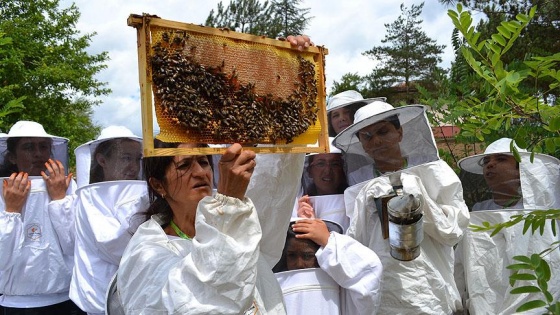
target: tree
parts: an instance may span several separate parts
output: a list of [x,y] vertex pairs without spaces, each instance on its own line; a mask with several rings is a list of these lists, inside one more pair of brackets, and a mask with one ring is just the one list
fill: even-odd
[[299,5],[304,1],[300,0],[280,0],[278,1],[274,1],[272,8],[274,18],[272,23],[269,24],[269,30],[268,34],[273,36],[268,36],[273,38],[280,37],[286,37],[290,35],[302,34],[308,25],[311,18],[307,16],[310,10],[309,8],[299,8]]
[[330,95],[334,95],[348,90],[354,90],[360,92],[363,96],[363,78],[356,73],[347,73],[342,76],[340,83],[335,80],[333,82],[333,86]]
[[414,84],[425,84],[431,81],[431,77],[438,71],[438,64],[441,60],[441,55],[445,46],[436,44],[436,41],[430,38],[421,30],[420,26],[423,21],[419,19],[424,4],[414,5],[409,9],[401,3],[401,14],[395,22],[385,25],[387,33],[381,42],[388,45],[374,47],[362,54],[380,63],[367,78],[371,89],[386,89],[392,87],[396,84],[404,84],[405,99],[410,101],[413,96],[411,92]]
[[[536,15],[523,30],[515,45],[502,57],[503,62],[509,65],[510,69],[524,67],[523,62],[534,56],[545,56],[560,52],[560,12],[558,1],[552,0],[503,1],[497,0],[468,0],[463,2],[466,10],[481,12],[483,17],[476,26],[476,30],[481,33],[481,37],[487,37],[492,35],[503,20],[514,20],[518,14],[528,12],[533,6],[538,8]],[[541,80],[528,80],[518,87],[531,92],[536,84],[541,91],[548,91],[542,95],[545,103],[554,104],[560,93],[560,89],[551,89],[547,88],[553,81],[541,78]],[[441,0],[439,2],[447,5],[456,3],[456,0]]]
[[486,95],[484,99],[479,99],[475,96],[469,96],[454,105],[453,110],[461,113],[465,118],[462,128],[462,133],[468,134],[488,143],[505,134],[512,136],[520,146],[538,152],[547,152],[552,155],[560,156],[560,108],[547,103],[543,97],[543,93],[538,86],[534,86],[532,92],[520,88],[525,81],[533,81],[548,80],[552,82],[547,89],[556,89],[560,84],[560,77],[557,70],[560,65],[560,53],[541,57],[534,57],[515,67],[511,67],[502,59],[521,35],[536,11],[532,9],[529,15],[519,14],[515,20],[501,23],[494,35],[482,40],[481,33],[474,30],[471,16],[459,6],[460,10],[456,14],[453,10],[449,13],[455,26],[465,38],[466,45],[461,47],[462,56],[484,84],[482,88]]
[[218,4],[217,11],[211,10],[204,25],[214,27],[226,27],[234,31],[257,35],[262,35],[270,38],[285,37],[288,35],[299,34],[303,33],[308,24],[310,19],[307,15],[310,9],[303,9],[297,7],[303,0],[295,0],[265,1],[261,3],[259,0],[231,0],[229,5],[225,9],[221,1]]
[[26,98],[22,101],[26,111],[5,117],[6,124],[10,126],[19,120],[32,120],[41,123],[49,133],[69,138],[72,151],[76,146],[92,139],[98,134],[100,128],[91,121],[92,107],[99,103],[89,98],[107,94],[111,91],[106,88],[106,83],[95,80],[95,75],[107,66],[103,63],[108,59],[106,52],[95,55],[88,54],[86,50],[95,33],[81,35],[76,27],[80,14],[74,3],[67,9],[59,9],[59,0],[0,0],[0,30],[13,40],[5,52],[6,59],[0,65],[0,87],[10,89],[13,99]]
[[[2,108],[0,110],[0,130],[5,132],[10,127],[5,122],[7,116],[13,114],[20,112],[24,108],[22,103],[26,96],[22,96],[16,99],[13,93],[13,89],[17,87],[15,84],[4,84],[0,86],[0,104],[2,104]],[[8,50],[12,43],[12,39],[4,36],[5,34],[0,32],[0,79],[5,78],[5,71],[4,67],[10,62],[7,54]]]
[[221,0],[217,6],[217,13],[212,9],[205,23],[206,26],[226,28],[239,32],[260,35],[264,35],[266,30],[266,25],[268,17],[271,15],[271,9],[268,0],[261,4],[259,0],[232,0],[225,10]]

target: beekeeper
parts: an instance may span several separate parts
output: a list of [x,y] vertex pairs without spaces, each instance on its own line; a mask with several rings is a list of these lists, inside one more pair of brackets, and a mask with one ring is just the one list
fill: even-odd
[[286,242],[281,260],[274,268],[275,273],[283,292],[287,310],[287,314],[376,314],[379,304],[379,294],[382,265],[376,254],[368,248],[343,233],[342,227],[335,222],[317,219],[305,219],[299,218],[290,223],[286,236]]
[[[375,101],[385,101],[386,97],[370,98],[365,98],[358,92],[354,90],[348,90],[339,93],[329,98],[327,102],[327,117],[328,133],[329,137],[334,137],[353,123],[355,112],[361,107]],[[369,156],[359,155],[349,153],[344,156],[346,173],[352,172],[364,165],[369,165],[373,162]]]
[[[339,224],[343,227],[343,231],[347,230],[349,223],[349,219],[346,214],[344,202],[344,191],[348,186],[346,176],[344,169],[344,162],[341,151],[331,144],[329,153],[314,153],[306,155],[303,173],[302,174],[302,196],[298,197],[294,210],[293,217],[317,218],[325,220],[329,220]],[[329,138],[330,142],[335,138]]]
[[[484,178],[485,186],[479,185],[479,193],[472,196],[478,196],[479,200],[474,200],[473,211],[484,210],[511,209],[519,209],[560,208],[560,187],[558,187],[558,159],[548,155],[536,153],[531,163],[531,153],[524,149],[519,148],[511,138],[502,138],[490,144],[485,150],[483,154],[476,155],[461,159],[458,164],[463,170]],[[522,160],[517,162],[510,150],[510,145],[515,146]]]
[[70,298],[83,310],[90,314],[103,314],[105,310],[105,295],[110,281],[117,269],[123,252],[131,237],[142,220],[140,215],[134,216],[148,208],[148,195],[145,181],[141,180],[142,139],[123,126],[110,126],[103,129],[97,139],[86,143],[75,149],[78,187],[76,205],[76,226],[75,263],[70,290]]
[[[151,201],[146,222],[139,227],[125,251],[118,270],[116,295],[127,314],[181,313],[192,314],[285,314],[285,309],[280,288],[272,272],[272,268],[280,258],[285,239],[277,236],[284,234],[289,222],[303,166],[303,154],[266,154],[257,156],[249,150],[243,150],[238,143],[226,148],[216,168],[220,173],[217,192],[212,192],[213,182],[211,157],[194,155],[170,156],[157,156],[144,158],[144,175],[149,185]],[[165,143],[155,140],[156,148],[187,147],[190,144]]]
[[[463,198],[461,183],[454,171],[439,157],[434,138],[425,113],[425,106],[413,105],[396,108],[385,102],[375,101],[361,108],[356,112],[353,124],[335,137],[334,145],[343,151],[371,156],[375,164],[366,166],[349,175],[358,184],[350,187],[345,191],[345,201],[350,220],[348,234],[374,251],[380,258],[384,268],[381,290],[380,314],[450,314],[462,310],[461,300],[453,275],[454,256],[453,247],[459,242],[469,222],[469,213]],[[416,250],[417,257],[408,261],[395,259],[389,243],[392,239],[389,234],[387,218],[382,215],[386,210],[383,202],[400,190],[418,199],[423,223],[416,227],[422,229],[413,241],[420,241]]]
[[[474,185],[465,182],[465,187],[476,187],[477,191],[468,194],[475,199],[470,202],[474,204],[471,216],[471,224],[481,226],[485,221],[494,224],[508,221],[515,215],[524,215],[536,210],[560,209],[560,161],[552,156],[536,153],[531,162],[531,153],[521,148],[510,138],[502,138],[488,145],[484,153],[462,159],[458,163],[462,170],[471,173],[469,179],[480,184]],[[523,233],[524,223],[501,229],[495,236],[490,236],[491,232],[475,232],[467,229],[465,237],[458,246],[458,265],[463,272],[457,275],[459,284],[463,281],[465,305],[471,314],[513,314],[519,306],[529,301],[545,299],[541,293],[521,294],[510,294],[512,288],[509,283],[509,276],[513,273],[506,267],[519,262],[512,258],[519,255],[528,256],[539,253],[550,247],[552,243],[560,240],[552,231],[548,220],[542,234],[529,231]],[[560,296],[560,274],[552,272],[548,285],[549,292],[554,296]],[[553,251],[544,257],[552,270],[560,270],[560,253]],[[517,281],[514,287],[537,284],[527,281]],[[518,163],[511,152],[512,146],[516,149],[521,159]],[[536,315],[547,311],[543,307],[531,311]],[[476,176],[482,177],[479,181]]]
[[72,204],[76,187],[71,174],[66,174],[68,157],[68,139],[47,134],[42,125],[31,121],[20,121],[13,125],[8,134],[0,137],[0,163],[3,173],[2,197],[0,202],[0,304],[6,312],[31,311],[42,314],[73,314],[80,311],[68,296],[72,268],[74,215]]

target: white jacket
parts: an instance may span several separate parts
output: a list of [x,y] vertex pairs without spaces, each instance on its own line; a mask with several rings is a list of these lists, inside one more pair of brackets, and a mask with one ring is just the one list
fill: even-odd
[[[15,307],[39,307],[59,303],[68,299],[68,293],[73,265],[73,245],[74,213],[72,206],[76,184],[72,181],[65,198],[60,200],[52,201],[48,195],[45,182],[41,177],[29,177],[31,181],[31,189],[23,210],[21,214],[6,212],[4,200],[0,197],[0,291],[3,295],[0,299],[0,305]],[[0,186],[0,194],[3,192]]]
[[[279,312],[284,309],[281,301],[268,310],[266,302],[271,302],[266,294],[270,290],[274,291],[274,287],[262,289],[257,286],[257,278],[268,276],[260,273],[267,268],[258,268],[257,264],[267,264],[260,258],[259,243],[262,235],[258,218],[253,205],[249,199],[242,200],[218,194],[213,197],[206,197],[199,203],[195,225],[197,233],[193,239],[169,238],[162,229],[156,216],[140,226],[124,252],[117,278],[121,300],[127,314],[243,314],[253,309],[265,314],[269,311]],[[273,275],[269,268],[269,277]],[[267,282],[275,281],[274,277]]]
[[[546,300],[542,293],[520,294],[509,294],[513,287],[509,283],[509,277],[514,271],[505,268],[509,265],[521,263],[512,258],[518,255],[530,256],[538,253],[550,247],[552,243],[560,241],[560,235],[554,235],[550,227],[550,222],[547,223],[542,236],[538,230],[533,235],[530,229],[523,235],[523,223],[503,229],[494,236],[490,236],[491,232],[476,232],[469,229],[457,250],[461,250],[460,257],[464,257],[463,261],[467,291],[466,304],[470,314],[499,314],[504,315],[513,314],[518,307],[527,302],[534,300]],[[529,210],[502,210],[500,211],[479,211],[471,213],[471,224],[481,226],[483,221],[492,224],[508,221],[514,215],[528,214]],[[548,284],[548,289],[556,301],[560,296],[560,252],[556,249],[543,258],[548,262],[551,272],[551,278]],[[517,281],[515,287],[530,285],[536,285],[535,281]],[[544,308],[539,308],[524,314],[542,314],[547,312]],[[556,226],[560,223],[556,219]]]
[[383,277],[381,283],[381,301],[379,314],[449,314],[462,309],[461,300],[455,282],[453,272],[454,259],[453,246],[458,243],[469,223],[469,213],[463,198],[461,182],[453,170],[442,159],[402,170],[400,177],[404,192],[423,196],[422,206],[424,238],[420,246],[421,252],[417,258],[411,261],[399,261],[390,255],[389,239],[383,239],[381,226],[374,199],[387,194],[393,190],[388,176],[383,176],[348,188],[345,194],[346,205],[351,217],[350,227],[347,234],[373,250],[379,257],[383,265]]
[[340,314],[344,315],[359,314],[376,314],[379,307],[380,299],[380,287],[383,270],[382,264],[377,254],[352,238],[346,235],[342,235],[335,232],[331,232],[326,246],[321,248],[317,251],[316,255],[320,268],[323,270],[341,286],[341,297],[343,301]]
[[117,283],[121,301],[128,314],[239,314],[245,312],[264,314],[286,314],[280,287],[271,270],[281,257],[294,200],[298,190],[303,164],[304,154],[266,154],[256,156],[257,163],[244,201],[220,195],[205,198],[199,203],[195,225],[197,234],[192,241],[168,237],[154,218],[141,226],[131,240],[124,254],[119,268]]
[[76,239],[74,259],[75,263],[70,288],[70,298],[83,310],[89,313],[103,313],[105,309],[105,296],[110,281],[117,270],[124,250],[139,224],[144,221],[144,216],[138,213],[146,210],[149,206],[146,182],[138,180],[123,180],[97,183],[84,186],[76,190]]
[[[530,229],[523,235],[524,224],[521,222],[512,227],[504,228],[491,238],[491,232],[476,232],[469,229],[457,248],[456,278],[465,300],[465,305],[471,314],[512,314],[521,305],[532,300],[546,300],[542,294],[510,294],[511,288],[508,278],[513,272],[505,267],[520,262],[513,259],[516,255],[530,256],[550,247],[552,243],[560,241],[560,236],[553,234],[548,220],[542,236],[538,230],[533,234]],[[505,209],[490,199],[476,203],[471,214],[471,224],[480,226],[484,222],[488,222],[492,225],[510,220],[511,216],[527,214],[532,210],[560,209],[560,162],[556,158],[546,155],[520,152],[521,159],[519,166],[522,199],[516,204]],[[551,279],[548,283],[548,289],[557,301],[560,295],[560,252],[556,249],[544,257],[551,269]],[[523,314],[542,314],[546,310],[539,308]],[[536,285],[528,281],[518,281],[514,286]],[[560,223],[556,219],[556,226]]]
[[380,285],[382,273],[382,265],[377,255],[372,251],[347,235],[342,235],[331,231],[327,246],[319,248],[316,255],[320,268],[313,268],[287,271],[277,273],[276,276],[281,285],[288,314],[292,315],[301,314],[319,314],[323,315],[334,314],[348,315],[357,314],[376,314],[379,307],[380,295]]

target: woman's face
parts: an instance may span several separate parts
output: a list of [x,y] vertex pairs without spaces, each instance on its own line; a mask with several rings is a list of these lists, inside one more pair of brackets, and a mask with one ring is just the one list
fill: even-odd
[[105,156],[100,153],[98,153],[96,157],[97,161],[102,168],[103,169],[104,181],[123,180],[134,180],[138,179],[142,154],[141,145],[139,142],[132,140],[123,140],[118,143],[117,147],[110,156]]
[[483,175],[490,189],[495,192],[504,192],[517,191],[520,185],[519,170],[516,159],[512,155],[502,154],[491,154],[493,155],[486,156],[480,161],[483,168]]
[[17,143],[14,154],[10,154],[10,162],[17,165],[18,171],[27,173],[31,176],[40,176],[42,171],[46,170],[45,164],[51,156],[52,139],[48,138],[30,137],[21,137]]
[[316,249],[309,244],[310,243],[300,239],[292,238],[287,242],[286,256],[287,262],[286,260],[288,270],[293,270],[311,268],[318,268],[319,266],[317,260],[315,256]]
[[345,178],[342,156],[338,153],[325,153],[312,156],[312,160],[308,168],[308,172],[316,187],[317,191],[317,195],[337,194],[339,188],[342,184]]
[[[164,191],[157,191],[161,194],[165,194],[165,198],[173,209],[187,205],[196,207],[203,198],[212,194],[213,180],[213,173],[211,165],[206,155],[187,155],[183,156],[175,156],[172,163],[168,166],[165,175],[163,186]],[[178,148],[183,148],[192,147],[192,145],[186,144],[182,144]]]
[[353,123],[353,118],[352,111],[347,107],[343,107],[341,108],[332,110],[330,113],[330,118],[332,127],[336,134],[338,134]]
[[376,162],[398,158],[402,158],[399,144],[402,140],[403,134],[402,128],[397,129],[393,124],[387,121],[381,121],[362,128],[359,132],[359,139],[366,153],[376,161]]

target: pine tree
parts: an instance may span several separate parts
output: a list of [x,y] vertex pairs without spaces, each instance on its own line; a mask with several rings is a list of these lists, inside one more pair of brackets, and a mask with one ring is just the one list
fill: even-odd
[[261,35],[271,38],[284,37],[288,35],[302,34],[310,20],[307,16],[309,9],[302,9],[297,7],[303,0],[293,0],[267,1],[261,2],[258,0],[231,0],[226,8],[221,1],[218,3],[216,11],[212,9],[204,25],[214,27],[226,27],[234,31],[257,35]]
[[[410,9],[401,4],[401,15],[392,23],[384,25],[387,31],[384,39],[380,42],[387,45],[373,47],[362,54],[380,63],[367,78],[371,90],[375,91],[384,90],[394,90],[396,85],[401,85],[404,92],[404,102],[409,103],[415,102],[415,94],[412,87],[416,84],[426,85],[429,90],[429,84],[434,75],[442,71],[438,66],[441,61],[441,55],[445,46],[436,44],[435,40],[429,38],[421,28],[422,21],[419,17],[422,11],[424,3],[413,5]],[[399,97],[388,95],[389,101],[395,102]]]

